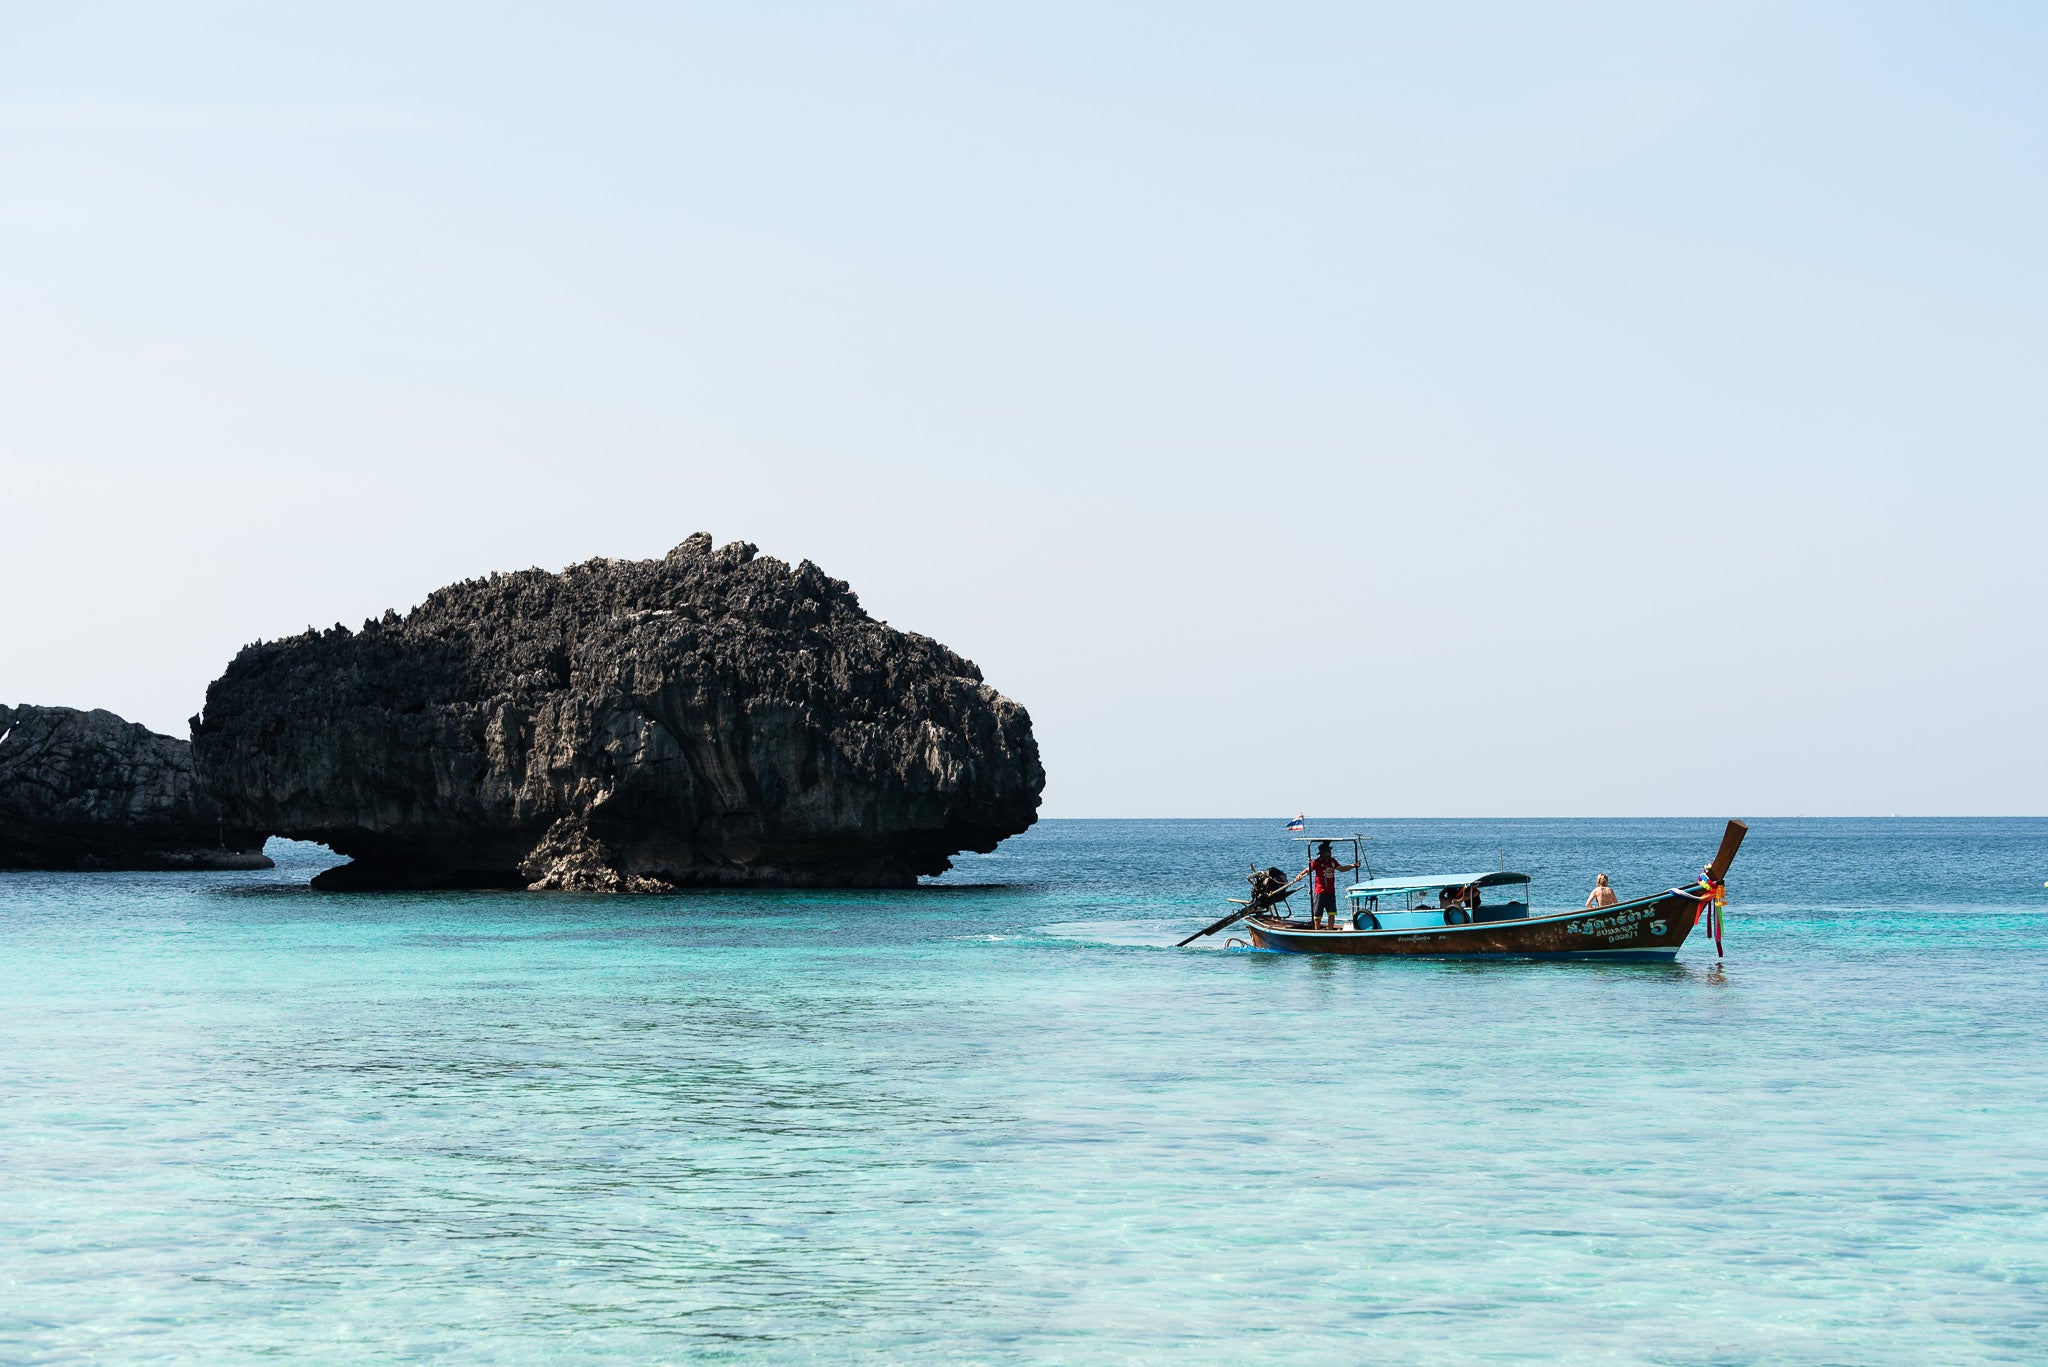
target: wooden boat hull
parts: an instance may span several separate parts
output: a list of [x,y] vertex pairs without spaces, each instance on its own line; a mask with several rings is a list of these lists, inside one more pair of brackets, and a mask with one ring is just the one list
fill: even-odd
[[1605,908],[1574,911],[1508,921],[1379,930],[1312,930],[1306,925],[1263,913],[1245,919],[1254,947],[1283,952],[1358,955],[1671,960],[1693,930],[1706,888],[1697,884]]

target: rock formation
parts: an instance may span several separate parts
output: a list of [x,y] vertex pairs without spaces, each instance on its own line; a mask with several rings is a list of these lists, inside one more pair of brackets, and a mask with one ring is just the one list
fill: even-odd
[[0,868],[83,869],[250,869],[271,867],[258,830],[223,826],[217,805],[197,785],[189,742],[151,731],[105,710],[0,705]]
[[496,886],[627,892],[695,884],[903,886],[946,869],[958,850],[986,851],[1034,822],[1044,777],[1026,711],[984,684],[975,666],[930,638],[895,630],[865,614],[850,588],[807,562],[792,568],[740,542],[718,549],[701,533],[656,561],[593,560],[556,574],[530,569],[439,589],[410,614],[246,647],[208,691],[204,714],[192,722],[199,770],[235,821],[327,845],[354,860],[315,879],[321,887]]

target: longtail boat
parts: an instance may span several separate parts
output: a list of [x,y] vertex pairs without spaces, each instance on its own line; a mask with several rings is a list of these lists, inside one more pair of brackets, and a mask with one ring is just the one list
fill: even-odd
[[[1693,883],[1608,906],[1558,912],[1531,912],[1527,874],[1505,871],[1362,880],[1346,889],[1351,924],[1323,927],[1285,915],[1288,889],[1272,886],[1271,869],[1253,876],[1253,898],[1243,908],[1190,940],[1242,919],[1253,947],[1281,952],[1362,955],[1672,960],[1697,925],[1707,923],[1720,950],[1719,906],[1725,901],[1724,879],[1748,828],[1742,821],[1729,821],[1716,856]],[[1489,891],[1502,900],[1487,901]]]

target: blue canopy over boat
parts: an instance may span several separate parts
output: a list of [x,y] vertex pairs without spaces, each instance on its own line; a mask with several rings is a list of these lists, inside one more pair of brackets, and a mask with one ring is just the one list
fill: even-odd
[[1416,891],[1429,891],[1458,886],[1492,887],[1507,884],[1527,884],[1530,880],[1528,875],[1516,872],[1489,871],[1477,873],[1380,878],[1358,882],[1347,888],[1347,895],[1357,897]]

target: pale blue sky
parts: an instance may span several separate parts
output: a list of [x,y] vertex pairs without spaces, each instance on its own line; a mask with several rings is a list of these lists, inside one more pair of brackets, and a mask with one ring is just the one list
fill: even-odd
[[2048,12],[2032,6],[1643,3],[1557,5],[891,6],[0,6],[0,698],[105,707],[174,731],[243,642],[410,605],[436,584],[489,570],[658,553],[699,528],[850,579],[876,614],[959,647],[1033,713],[1049,767],[1048,815],[2043,813],[2043,672]]

